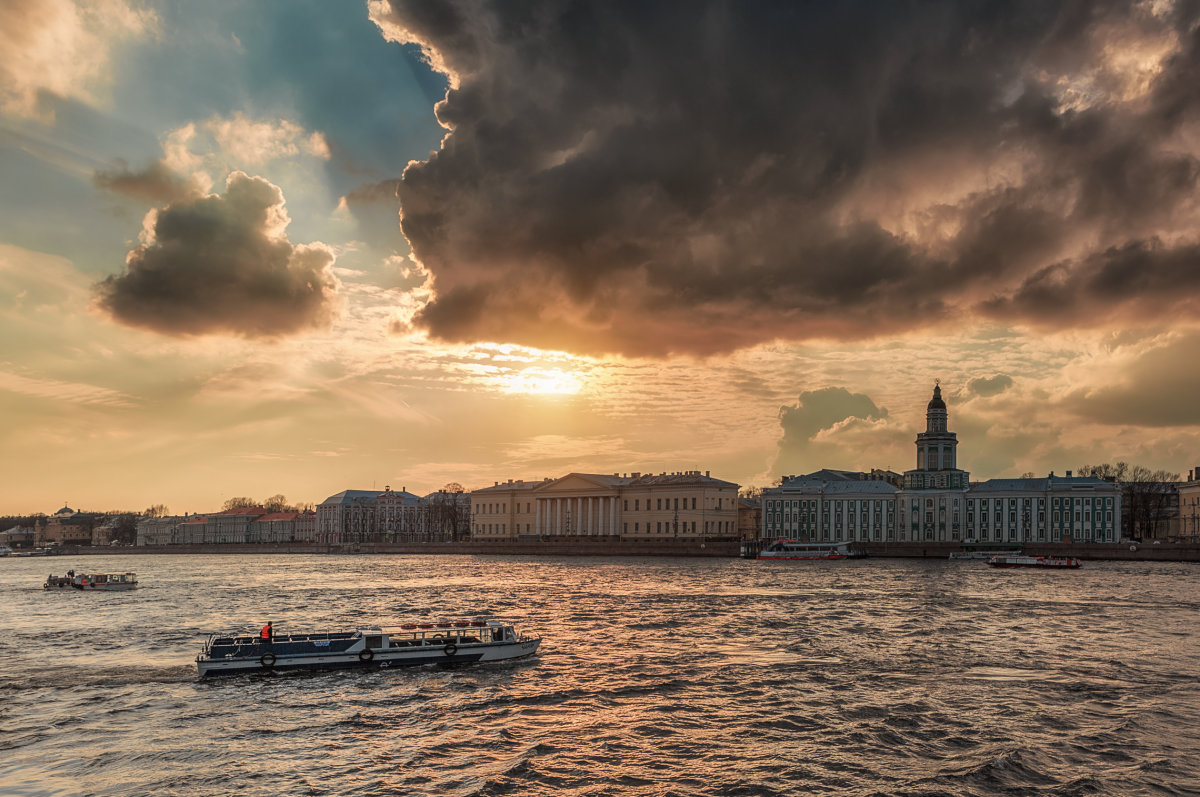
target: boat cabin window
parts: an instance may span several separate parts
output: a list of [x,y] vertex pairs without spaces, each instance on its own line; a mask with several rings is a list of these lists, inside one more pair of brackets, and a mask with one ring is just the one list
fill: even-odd
[[383,648],[383,641],[384,637],[381,635],[368,635],[366,638],[366,648]]

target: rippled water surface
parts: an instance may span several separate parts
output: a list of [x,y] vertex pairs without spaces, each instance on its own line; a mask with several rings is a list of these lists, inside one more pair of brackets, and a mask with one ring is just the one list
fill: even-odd
[[[0,794],[306,795],[385,794],[423,795],[1200,794],[1200,645],[1195,634],[1200,598],[1200,565],[1090,562],[1076,572],[993,571],[980,562],[873,560],[815,563],[730,560],[428,556],[162,556],[0,559]],[[196,680],[193,661],[209,632],[252,631],[272,619],[278,632],[387,623],[417,616],[502,617],[545,637],[538,656],[513,662],[467,666]],[[44,576],[73,567],[81,571],[137,570],[143,588],[129,593],[42,592]]]

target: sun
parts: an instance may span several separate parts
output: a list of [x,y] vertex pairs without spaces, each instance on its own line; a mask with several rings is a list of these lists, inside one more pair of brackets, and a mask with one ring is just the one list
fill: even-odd
[[500,377],[504,392],[511,393],[542,395],[570,395],[578,393],[583,388],[583,381],[579,375],[557,369],[530,368],[504,374]]

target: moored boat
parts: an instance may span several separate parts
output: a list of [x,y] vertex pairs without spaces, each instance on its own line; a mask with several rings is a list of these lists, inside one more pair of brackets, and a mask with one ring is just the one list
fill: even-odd
[[50,574],[43,586],[44,590],[63,589],[74,589],[82,591],[121,591],[135,589],[138,585],[136,574],[131,572],[115,574],[76,574],[74,570],[69,570],[66,576],[57,576]]
[[988,560],[988,566],[999,568],[1036,568],[1059,569],[1073,569],[1078,568],[1082,565],[1079,559],[1072,557],[1039,556],[1015,554],[999,554]]
[[458,620],[434,622],[408,623],[397,626],[363,628],[349,631],[277,634],[269,640],[257,636],[211,635],[195,661],[199,677],[252,672],[346,669],[373,669],[431,664],[460,664],[511,659],[532,655],[539,647],[541,638],[518,633],[512,625],[493,620]]
[[756,558],[764,560],[838,560],[850,558],[857,558],[863,555],[852,550],[849,542],[825,543],[809,543],[792,540],[778,540],[759,552]]

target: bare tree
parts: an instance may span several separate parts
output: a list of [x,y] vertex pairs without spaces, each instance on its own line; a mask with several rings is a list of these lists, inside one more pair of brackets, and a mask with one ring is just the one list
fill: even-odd
[[247,497],[233,497],[224,502],[221,509],[224,511],[246,507],[254,507],[258,505],[254,498]]
[[1115,464],[1086,465],[1079,470],[1082,474],[1122,483],[1122,526],[1126,535],[1132,537],[1158,537],[1169,526],[1170,518],[1178,506],[1178,494],[1174,483],[1178,481],[1180,474],[1161,469],[1157,470],[1144,466],[1119,462]]
[[756,486],[750,485],[739,489],[739,497],[745,499],[757,499],[761,496],[763,489]]
[[1036,478],[1035,473],[1031,471],[1027,471],[1022,474],[1020,478],[1025,479],[1029,479]]
[[1077,471],[1080,476],[1089,476],[1115,482],[1124,481],[1126,476],[1129,471],[1129,465],[1124,462],[1117,462],[1115,465],[1108,463],[1093,465],[1085,465],[1080,467]]
[[149,506],[142,514],[145,518],[159,518],[167,516],[169,511],[167,506],[162,504]]
[[277,494],[266,499],[263,506],[268,512],[275,513],[287,511],[292,511],[294,508],[289,505],[285,496],[281,494]]

